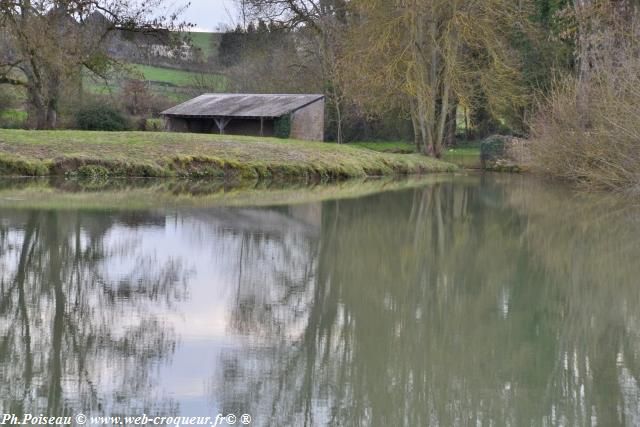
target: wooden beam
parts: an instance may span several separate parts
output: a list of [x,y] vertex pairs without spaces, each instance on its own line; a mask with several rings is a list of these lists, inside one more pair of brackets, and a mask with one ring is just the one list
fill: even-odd
[[217,126],[218,126],[219,132],[220,134],[224,134],[224,130],[225,128],[231,120],[230,118],[226,118],[222,117],[223,118],[214,118],[214,120]]

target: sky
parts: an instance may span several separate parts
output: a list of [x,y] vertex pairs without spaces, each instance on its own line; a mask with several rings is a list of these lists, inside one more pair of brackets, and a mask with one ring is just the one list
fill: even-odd
[[221,24],[232,26],[237,22],[236,17],[236,4],[235,0],[171,0],[166,3],[173,3],[177,5],[185,4],[190,1],[191,5],[185,12],[181,19],[196,25],[194,31],[214,31],[219,28]]

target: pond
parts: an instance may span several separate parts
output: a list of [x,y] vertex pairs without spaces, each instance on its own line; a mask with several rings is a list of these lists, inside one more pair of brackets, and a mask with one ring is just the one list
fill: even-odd
[[562,425],[640,425],[640,210],[631,203],[599,195],[585,195],[527,176],[461,174],[401,182],[367,182],[308,188],[234,188],[187,184],[112,185],[105,188],[23,181],[0,183],[0,408],[4,414],[58,416],[97,416],[212,416],[234,414],[221,425],[291,426]]

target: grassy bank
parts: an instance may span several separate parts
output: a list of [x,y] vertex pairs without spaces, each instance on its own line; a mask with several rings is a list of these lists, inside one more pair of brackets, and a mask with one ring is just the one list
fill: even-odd
[[[480,169],[480,141],[462,141],[457,144],[457,147],[445,149],[442,155],[442,159],[446,162],[451,163],[463,168],[476,169]],[[415,145],[405,141],[386,141],[384,142],[359,142],[349,143],[350,146],[358,147],[386,153],[395,153],[408,154],[417,152]]]
[[49,175],[85,176],[91,178],[122,177],[181,177],[251,179],[302,179],[323,180],[373,176],[388,176],[453,171],[454,165],[414,154],[408,155],[381,153],[366,149],[325,143],[279,139],[195,134],[135,132],[31,131],[1,129],[0,134],[0,175],[44,176]]

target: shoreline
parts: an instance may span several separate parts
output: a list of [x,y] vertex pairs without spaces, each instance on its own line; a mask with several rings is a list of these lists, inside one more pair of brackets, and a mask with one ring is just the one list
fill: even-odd
[[450,163],[416,154],[393,154],[376,152],[372,150],[329,143],[226,135],[138,132],[42,131],[33,131],[0,129],[0,176],[75,176],[87,178],[142,177],[149,178],[208,178],[242,180],[282,179],[324,181],[383,176],[403,176],[457,171],[458,167]]

